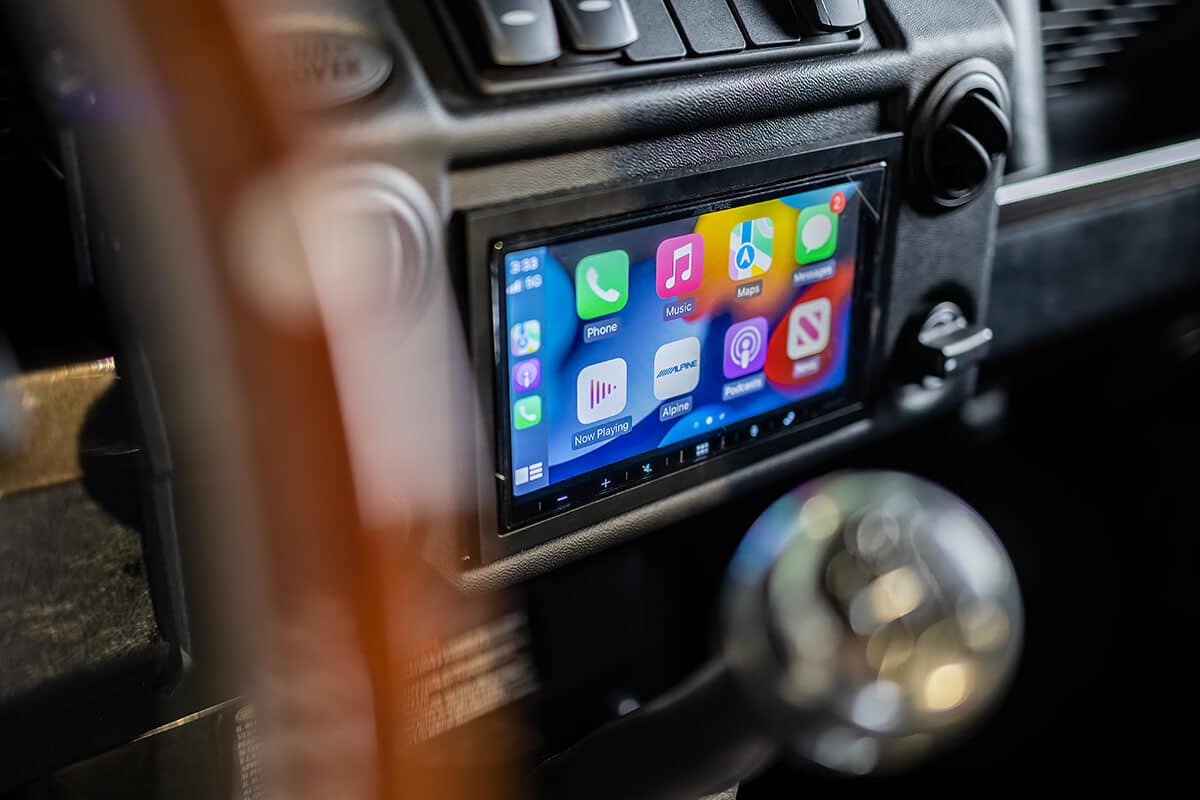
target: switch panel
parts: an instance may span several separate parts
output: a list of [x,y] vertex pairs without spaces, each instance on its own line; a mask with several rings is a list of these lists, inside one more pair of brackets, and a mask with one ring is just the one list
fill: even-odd
[[[810,17],[799,13],[800,0],[426,0],[440,19],[469,78],[482,93],[492,95],[525,94],[537,91],[570,89],[694,73],[740,64],[761,64],[853,52],[864,43],[864,32],[858,28],[840,32],[816,29]],[[827,24],[840,19],[832,0],[812,0],[813,6],[820,5]]]

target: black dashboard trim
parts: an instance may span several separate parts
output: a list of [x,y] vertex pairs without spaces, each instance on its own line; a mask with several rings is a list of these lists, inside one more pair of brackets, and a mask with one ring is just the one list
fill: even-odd
[[1200,185],[1200,138],[1183,142],[1044,176],[1007,184],[998,190],[999,222],[1002,227],[1041,218],[1045,215],[1073,208],[1114,200],[1128,201],[1136,196],[1153,195]]

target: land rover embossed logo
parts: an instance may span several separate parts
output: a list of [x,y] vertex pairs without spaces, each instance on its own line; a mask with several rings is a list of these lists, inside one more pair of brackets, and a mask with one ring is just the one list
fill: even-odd
[[295,103],[309,107],[329,107],[346,104],[364,97],[379,89],[386,81],[392,71],[392,57],[383,44],[365,35],[336,31],[288,30],[275,32],[271,66],[277,77],[286,84]]

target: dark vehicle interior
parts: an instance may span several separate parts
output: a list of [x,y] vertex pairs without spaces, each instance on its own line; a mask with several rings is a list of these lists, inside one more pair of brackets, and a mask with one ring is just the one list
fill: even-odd
[[825,785],[932,785],[953,776],[1104,778],[1186,775],[1193,736],[1190,649],[1195,631],[1200,433],[1200,103],[1200,4],[1179,0],[107,0],[9,0],[0,22],[0,798],[785,798]]

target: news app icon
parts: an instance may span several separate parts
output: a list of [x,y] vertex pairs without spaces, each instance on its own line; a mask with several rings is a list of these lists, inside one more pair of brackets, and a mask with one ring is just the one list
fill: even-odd
[[790,313],[788,323],[787,353],[789,358],[794,361],[814,356],[824,351],[829,344],[832,318],[832,307],[829,299],[822,297],[797,305]]
[[580,371],[577,378],[577,417],[580,423],[588,424],[612,417],[624,411],[627,403],[627,364],[624,359],[617,358],[591,365]]
[[703,236],[699,234],[690,234],[669,239],[660,244],[657,251],[656,266],[656,289],[658,297],[662,299],[669,299],[697,292],[700,288],[703,278],[705,250]]
[[768,321],[763,317],[757,317],[746,321],[734,324],[726,333],[724,345],[724,375],[726,379],[734,379],[760,371],[765,364],[767,353],[768,331]]

